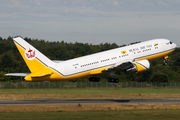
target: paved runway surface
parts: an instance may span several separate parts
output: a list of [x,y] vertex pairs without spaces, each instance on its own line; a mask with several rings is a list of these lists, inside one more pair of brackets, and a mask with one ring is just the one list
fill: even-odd
[[0,100],[0,105],[75,105],[80,104],[84,105],[91,104],[180,104],[180,99],[82,99],[80,100]]

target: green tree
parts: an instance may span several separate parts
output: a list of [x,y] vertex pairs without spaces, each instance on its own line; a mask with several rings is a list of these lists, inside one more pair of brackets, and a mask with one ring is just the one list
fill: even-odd
[[151,78],[151,82],[169,82],[168,77],[166,74],[160,72],[156,72],[158,73],[153,74]]
[[2,71],[0,71],[0,81],[6,81],[10,80],[10,76],[5,76],[3,75],[7,74]]

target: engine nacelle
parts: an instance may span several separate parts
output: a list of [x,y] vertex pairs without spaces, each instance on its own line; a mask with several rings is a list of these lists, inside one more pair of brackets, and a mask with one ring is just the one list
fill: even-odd
[[128,72],[136,72],[136,73],[144,71],[149,69],[150,67],[150,62],[147,60],[141,60],[139,61],[133,62],[133,67],[130,68],[125,71]]

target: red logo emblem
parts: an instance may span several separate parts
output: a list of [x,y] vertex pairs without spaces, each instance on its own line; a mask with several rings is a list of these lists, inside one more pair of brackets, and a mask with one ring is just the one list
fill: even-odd
[[30,49],[26,51],[25,54],[25,55],[27,59],[32,60],[34,59],[36,54],[35,53],[35,49],[34,51],[29,48]]

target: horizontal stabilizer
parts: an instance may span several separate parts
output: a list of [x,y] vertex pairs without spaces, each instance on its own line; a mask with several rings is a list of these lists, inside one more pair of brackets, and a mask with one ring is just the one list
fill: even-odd
[[24,77],[30,74],[31,73],[7,73],[9,74],[5,74],[5,76],[17,76]]

